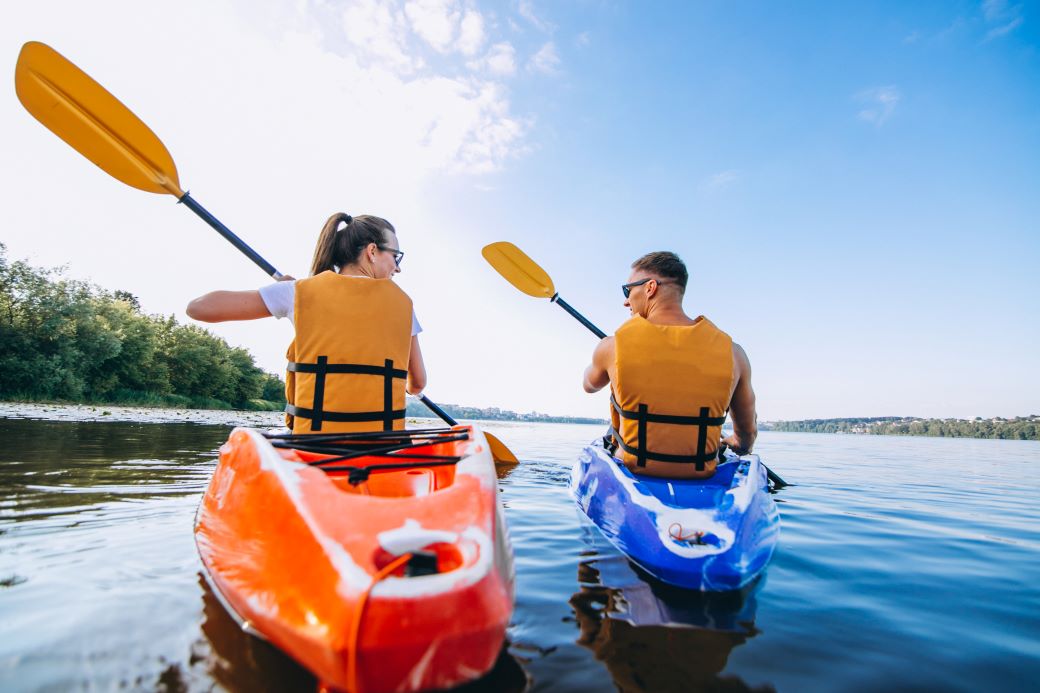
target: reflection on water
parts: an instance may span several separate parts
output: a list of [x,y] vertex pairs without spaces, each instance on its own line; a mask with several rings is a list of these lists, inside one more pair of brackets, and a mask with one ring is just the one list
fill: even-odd
[[591,651],[608,669],[618,690],[626,692],[707,691],[774,691],[771,686],[751,688],[737,676],[719,674],[725,669],[731,651],[758,633],[754,628],[755,592],[762,586],[760,581],[739,591],[719,594],[701,593],[665,585],[635,568],[620,555],[582,562],[578,568],[579,591],[569,599],[581,632],[577,642]]
[[[763,433],[758,444],[765,461],[793,485],[777,494],[785,527],[765,581],[742,593],[713,597],[677,592],[639,575],[577,511],[566,487],[570,466],[582,445],[603,433],[598,426],[497,423],[487,427],[523,459],[520,465],[499,469],[499,483],[516,557],[516,609],[508,631],[509,646],[490,675],[468,688],[475,691],[748,690],[1034,690],[1040,677],[1040,505],[1040,443]],[[111,422],[77,420],[81,409],[61,410],[61,422],[12,418],[0,409],[0,691],[131,690],[196,691],[315,690],[312,677],[275,648],[242,632],[205,586],[191,531],[196,508],[231,423],[248,423],[228,413],[191,414],[204,423],[184,424],[176,411],[163,423]]]
[[228,690],[237,691],[255,691],[259,693],[282,691],[315,691],[317,681],[306,669],[268,643],[245,632],[236,621],[225,609],[200,571],[197,582],[203,593],[203,618],[201,629],[212,649],[205,657],[205,670],[218,682]]
[[21,520],[78,511],[112,501],[153,498],[165,495],[185,495],[197,492],[207,481],[214,449],[226,438],[229,427],[187,424],[104,423],[0,419],[0,512],[5,519]]
[[[223,606],[204,576],[200,572],[198,582],[203,594],[203,620],[201,629],[209,646],[208,651],[200,647],[193,648],[192,658],[202,664],[209,675],[227,690],[266,693],[297,691],[311,693],[316,690],[318,682],[313,675],[285,654],[267,642],[244,631]],[[504,647],[494,668],[485,677],[456,689],[461,693],[518,693],[527,687],[527,677],[517,662]]]

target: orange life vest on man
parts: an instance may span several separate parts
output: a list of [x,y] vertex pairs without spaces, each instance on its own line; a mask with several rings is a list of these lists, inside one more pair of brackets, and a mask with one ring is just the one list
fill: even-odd
[[611,417],[614,441],[618,444],[622,459],[632,472],[653,476],[676,478],[706,478],[714,474],[723,423],[727,415],[733,387],[734,366],[731,338],[701,315],[693,325],[659,325],[637,316],[624,323],[615,333],[615,378],[611,385]]
[[286,424],[296,433],[354,432],[403,429],[405,421],[405,385],[411,344],[412,302],[405,292],[390,280],[346,276],[328,271],[296,282],[294,310],[295,338],[287,352],[286,405]]

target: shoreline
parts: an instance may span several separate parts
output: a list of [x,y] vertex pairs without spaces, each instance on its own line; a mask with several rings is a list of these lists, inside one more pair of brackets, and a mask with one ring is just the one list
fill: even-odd
[[759,433],[765,432],[783,434],[830,435],[848,437],[879,438],[897,438],[934,439],[963,440],[985,440],[1040,443],[1037,439],[1024,438],[1009,438],[977,436],[943,435],[932,435],[916,433],[884,433],[837,431],[796,431],[772,428],[759,429]]
[[[187,423],[204,425],[284,428],[284,413],[280,411],[190,409],[171,407],[126,405],[0,401],[0,419],[29,419],[64,422],[118,422],[122,423],[165,424]],[[458,418],[464,422],[475,422],[496,427],[537,423],[566,423],[499,419],[478,419]],[[423,423],[431,421],[443,424],[438,417],[408,416],[407,421],[413,423]],[[566,424],[571,425],[597,425],[593,424]]]

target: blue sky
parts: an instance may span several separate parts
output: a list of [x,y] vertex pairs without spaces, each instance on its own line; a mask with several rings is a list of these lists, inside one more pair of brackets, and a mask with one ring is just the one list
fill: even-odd
[[[407,258],[400,282],[417,303],[433,400],[557,413],[603,414],[606,401],[580,392],[580,376],[595,340],[557,307],[519,294],[484,265],[478,252],[484,243],[510,239],[544,266],[564,298],[609,332],[627,317],[618,288],[634,258],[650,250],[675,249],[691,268],[686,310],[710,317],[745,347],[752,361],[761,419],[899,415],[971,417],[1039,413],[1040,117],[1039,3],[1000,2],[767,3],[475,2],[436,0],[277,3],[225,0],[185,4],[175,16],[134,3],[6,5],[0,12],[0,46],[12,66],[22,41],[44,39],[124,99],[165,140],[193,194],[284,271],[303,275],[320,223],[333,211],[378,213],[396,223]],[[171,200],[129,190],[85,163],[21,111],[11,89],[0,98],[5,161],[0,172],[11,229],[0,235],[12,254],[139,294],[146,310],[180,315],[189,298],[212,288],[245,288],[263,283],[265,277]],[[289,329],[273,322],[217,328],[232,343],[246,344],[271,371],[280,367]]]

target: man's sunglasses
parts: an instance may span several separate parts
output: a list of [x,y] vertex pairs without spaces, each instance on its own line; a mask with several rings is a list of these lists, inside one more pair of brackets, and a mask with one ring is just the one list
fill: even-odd
[[397,267],[399,267],[404,255],[404,252],[387,246],[377,245],[377,249],[388,252],[393,254],[394,260]]
[[643,285],[651,281],[656,281],[658,285],[670,283],[651,278],[647,278],[642,280],[626,284],[621,285],[623,294],[626,299],[630,297],[630,293],[632,288]]

